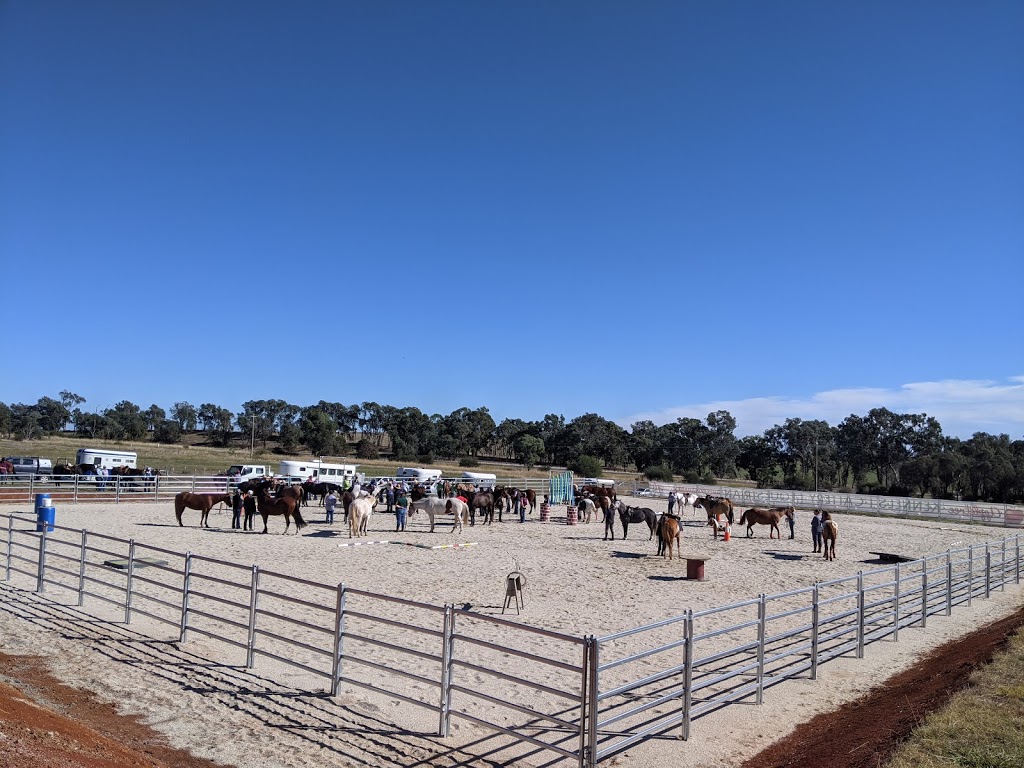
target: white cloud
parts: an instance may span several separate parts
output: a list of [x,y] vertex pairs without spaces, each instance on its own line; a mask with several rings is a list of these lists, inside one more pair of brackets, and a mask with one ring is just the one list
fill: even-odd
[[677,406],[653,412],[639,413],[619,422],[624,428],[639,420],[650,420],[658,424],[673,422],[678,418],[695,418],[703,421],[710,412],[726,410],[737,420],[736,435],[741,436],[759,434],[789,418],[808,420],[821,419],[834,426],[852,414],[864,416],[873,408],[883,407],[897,413],[924,413],[938,420],[946,435],[968,438],[976,432],[1010,435],[1011,439],[1024,439],[1024,376],[1013,376],[1002,382],[983,380],[950,380],[908,383],[897,389],[867,388],[830,390],[805,397],[770,396],[728,401],[715,401]]

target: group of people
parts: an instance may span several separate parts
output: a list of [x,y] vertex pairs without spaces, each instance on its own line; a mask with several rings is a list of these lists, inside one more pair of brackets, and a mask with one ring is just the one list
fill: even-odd
[[[241,492],[236,489],[232,497],[232,529],[253,530],[253,521],[257,513],[257,504],[254,494],[250,491]],[[244,521],[241,517],[244,510]]]

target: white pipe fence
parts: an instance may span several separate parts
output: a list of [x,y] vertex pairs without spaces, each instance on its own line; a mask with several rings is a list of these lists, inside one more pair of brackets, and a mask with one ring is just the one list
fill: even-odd
[[[4,577],[9,586],[43,593],[54,588],[71,594],[79,607],[90,597],[128,624],[139,614],[168,627],[182,644],[194,633],[226,646],[224,656],[243,652],[248,669],[264,658],[325,681],[333,696],[349,685],[436,712],[439,736],[449,736],[452,717],[505,736],[520,747],[590,768],[648,738],[674,731],[688,740],[692,720],[737,702],[763,703],[765,689],[797,677],[816,679],[820,665],[840,656],[863,658],[866,645],[889,638],[897,642],[901,629],[926,625],[929,616],[950,615],[953,608],[1020,582],[1022,562],[1020,534],[799,588],[681,615],[600,637],[568,635],[446,605],[436,606],[336,584],[325,584],[190,552],[182,553],[88,531],[42,524],[23,515],[2,514]],[[399,690],[398,678],[414,683]]]

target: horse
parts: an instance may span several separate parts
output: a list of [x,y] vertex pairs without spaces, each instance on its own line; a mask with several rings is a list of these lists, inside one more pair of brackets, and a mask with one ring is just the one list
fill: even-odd
[[14,474],[14,466],[13,462],[5,460],[0,461],[0,482],[7,483]]
[[611,503],[609,510],[605,514],[604,521],[605,529],[604,540],[608,541],[609,535],[614,542],[614,531],[615,513],[620,512],[625,506],[621,501],[616,501]]
[[359,537],[367,535],[367,529],[369,520],[378,502],[375,495],[361,496],[355,499],[350,506],[349,521],[350,538],[354,537]]
[[489,524],[493,524],[494,508],[495,506],[493,494],[489,492],[472,493],[468,497],[468,504],[470,524],[475,526],[475,517],[478,510],[480,511],[482,525],[486,520]]
[[728,521],[729,526],[734,523],[734,514],[733,505],[730,499],[722,497],[710,497],[706,496],[696,498],[693,503],[694,508],[699,507],[705,510],[708,520],[708,525],[714,525],[720,515],[724,515]]
[[229,504],[232,498],[230,494],[205,494],[186,492],[181,492],[175,495],[174,503],[176,516],[179,526],[183,526],[182,515],[185,508],[201,511],[201,527],[208,527],[208,516],[213,506],[219,503]]
[[584,498],[579,501],[578,507],[579,511],[579,517],[580,521],[588,524],[592,521],[592,517],[596,512],[596,506],[593,500],[589,498]]
[[698,498],[696,494],[692,493],[688,493],[676,492],[675,494],[677,507],[684,507],[689,506],[696,515],[696,508],[695,503]]
[[657,514],[649,508],[631,507],[623,505],[619,512],[619,515],[623,530],[623,539],[627,539],[628,527],[629,523],[646,523],[650,530],[652,538],[656,529],[657,521]]
[[740,524],[747,524],[746,534],[748,538],[753,536],[753,525],[758,524],[766,524],[770,526],[770,539],[774,538],[773,534],[778,533],[781,540],[781,533],[778,523],[784,517],[789,518],[796,514],[791,506],[786,508],[775,508],[767,510],[752,508],[745,511],[740,518]]
[[576,495],[607,496],[613,501],[618,500],[614,488],[610,487],[598,485],[587,485],[575,489]]
[[663,515],[658,525],[659,547],[659,554],[664,556],[667,548],[669,560],[673,559],[673,545],[677,550],[681,550],[681,543],[679,519],[673,515]]
[[537,505],[536,496],[536,490],[528,489],[524,492],[528,503],[530,508],[529,513],[531,514],[536,511]]
[[[410,515],[422,510],[426,512],[430,520],[430,532],[434,533],[435,521],[435,516],[443,514],[451,514],[454,510],[454,506],[449,503],[453,499],[443,499],[431,496],[421,498],[410,503]],[[461,532],[462,526],[465,521],[464,515],[468,512],[468,504],[461,514],[456,514],[454,523],[453,532],[457,530]]]
[[279,496],[275,498],[271,497],[267,488],[261,488],[257,495],[257,508],[264,522],[264,529],[261,533],[268,534],[268,517],[272,515],[284,515],[286,522],[286,527],[283,533],[285,536],[290,528],[292,516],[295,518],[296,536],[302,527],[306,527],[306,523],[302,518],[299,508],[299,501],[293,496]]
[[330,491],[343,492],[343,487],[337,484],[328,482],[319,482],[307,481],[302,484],[306,502],[312,496],[319,497],[319,506],[324,506],[324,498]]
[[822,512],[822,535],[824,555],[824,559],[829,560],[833,560],[836,556],[835,549],[838,532],[838,524],[833,520],[828,512]]

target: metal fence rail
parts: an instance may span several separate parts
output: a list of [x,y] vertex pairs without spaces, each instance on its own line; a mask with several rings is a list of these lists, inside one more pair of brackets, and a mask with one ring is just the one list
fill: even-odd
[[437,606],[333,584],[326,584],[192,553],[182,553],[93,532],[56,526],[51,531],[24,516],[4,514],[4,581],[42,592],[70,593],[79,607],[89,598],[93,614],[131,623],[138,615],[173,629],[182,643],[193,633],[203,636],[228,657],[243,649],[247,668],[261,659],[284,665],[302,677],[328,682],[332,696],[348,685],[433,711],[438,715],[437,735],[448,736],[454,717],[507,737],[520,757],[537,755],[591,767],[650,737],[676,729],[687,740],[692,720],[740,701],[762,704],[765,690],[794,677],[816,678],[820,664],[841,656],[861,658],[867,645],[888,638],[897,642],[902,628],[925,627],[930,616],[951,614],[953,608],[1021,582],[1021,535],[972,545],[795,589],[685,614],[600,637],[567,635],[445,605]]

